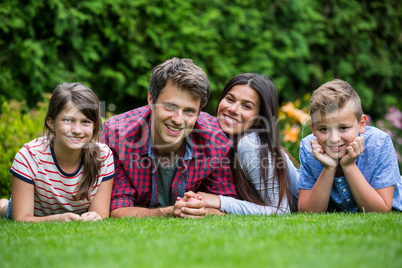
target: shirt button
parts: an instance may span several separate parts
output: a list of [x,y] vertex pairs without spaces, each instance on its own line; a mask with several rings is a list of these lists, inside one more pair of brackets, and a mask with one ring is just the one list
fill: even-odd
[[345,201],[350,202],[350,199],[348,199]]
[[346,192],[348,190],[344,189],[343,188],[343,192]]
[[338,182],[341,183],[342,181],[342,179],[338,179]]

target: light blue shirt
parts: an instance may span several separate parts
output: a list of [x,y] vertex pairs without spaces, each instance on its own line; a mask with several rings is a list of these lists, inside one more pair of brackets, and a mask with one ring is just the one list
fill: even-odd
[[[269,154],[267,157],[269,166],[267,175],[268,180],[267,187],[265,185],[260,179],[260,166],[261,158],[259,154],[260,140],[257,133],[253,132],[242,137],[238,144],[238,155],[242,170],[243,170],[248,180],[253,183],[260,196],[264,197],[268,194],[269,200],[265,200],[266,206],[258,205],[247,201],[235,199],[230,197],[220,196],[221,206],[220,210],[227,213],[236,214],[262,214],[266,215],[274,213],[290,213],[290,208],[288,202],[287,197],[283,198],[278,210],[279,198],[279,186],[276,180],[276,175],[273,162]],[[294,196],[293,200],[296,202],[298,195],[298,185],[299,175],[297,170],[294,165],[285,152],[283,152],[283,162],[288,166],[288,175],[290,179],[290,184],[288,187]],[[282,163],[276,163],[279,165]]]
[[[386,133],[374,127],[367,126],[364,133],[358,136],[364,137],[364,151],[356,160],[356,165],[370,185],[375,189],[385,188],[394,185],[395,187],[393,202],[393,209],[402,211],[402,179],[400,175],[396,153],[390,136]],[[301,164],[299,188],[304,189],[312,189],[321,173],[324,167],[320,162],[313,157],[310,140],[316,138],[311,134],[301,141],[300,148],[300,160]],[[334,178],[334,182],[332,188],[330,196],[330,204],[336,208],[350,212],[357,212],[359,209],[354,199],[345,177],[343,176]]]

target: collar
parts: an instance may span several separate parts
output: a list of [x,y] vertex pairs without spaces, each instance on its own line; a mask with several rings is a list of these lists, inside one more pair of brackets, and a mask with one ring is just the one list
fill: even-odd
[[[151,135],[150,130],[149,132],[147,144],[147,149],[145,153],[141,155],[148,154],[149,157],[155,160],[157,160],[157,158],[153,150],[152,146]],[[190,147],[187,141],[185,139],[185,143],[183,160],[188,160],[193,158],[193,155],[194,149]],[[180,154],[183,155],[183,152]],[[181,157],[180,155],[179,157]],[[144,147],[145,149],[145,146]]]

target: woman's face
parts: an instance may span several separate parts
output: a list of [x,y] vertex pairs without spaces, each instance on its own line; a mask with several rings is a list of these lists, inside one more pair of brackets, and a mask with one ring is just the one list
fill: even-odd
[[247,85],[235,85],[226,95],[221,101],[218,106],[217,117],[221,128],[228,136],[240,134],[256,124],[258,113],[259,115],[260,103],[260,97],[258,92]]

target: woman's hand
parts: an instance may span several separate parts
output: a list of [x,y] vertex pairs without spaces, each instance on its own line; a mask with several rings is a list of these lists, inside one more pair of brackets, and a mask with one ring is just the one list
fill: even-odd
[[197,193],[202,199],[206,204],[207,209],[208,208],[211,208],[220,209],[221,205],[220,199],[218,195],[206,193],[204,192],[197,192]]

